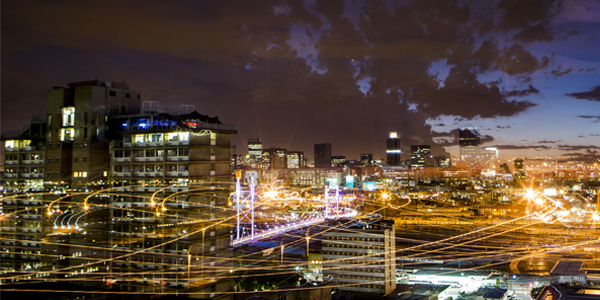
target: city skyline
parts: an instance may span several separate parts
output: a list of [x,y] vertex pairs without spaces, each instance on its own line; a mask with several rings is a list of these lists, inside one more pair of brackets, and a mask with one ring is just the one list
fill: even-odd
[[402,151],[407,154],[411,145],[430,144],[434,155],[449,154],[458,158],[458,129],[470,125],[478,127],[482,135],[482,146],[499,148],[501,157],[555,155],[575,152],[593,154],[600,149],[598,130],[600,90],[598,77],[600,17],[598,1],[519,1],[414,3],[344,2],[263,2],[189,3],[179,6],[156,3],[108,3],[97,6],[79,3],[5,2],[3,13],[3,48],[2,131],[17,130],[29,123],[33,114],[44,114],[47,91],[53,86],[85,80],[125,81],[146,100],[158,101],[162,107],[176,108],[191,103],[199,113],[220,116],[223,123],[234,124],[240,133],[232,141],[239,153],[244,153],[249,138],[260,138],[265,147],[279,147],[302,151],[310,157],[314,143],[332,143],[332,154],[358,159],[360,153],[373,153],[375,158],[385,158],[385,140],[390,132],[398,132],[402,139]]

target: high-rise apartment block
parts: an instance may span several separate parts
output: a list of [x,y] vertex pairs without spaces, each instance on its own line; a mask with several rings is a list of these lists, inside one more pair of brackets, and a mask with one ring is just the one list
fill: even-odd
[[[107,272],[136,272],[144,270],[181,271],[198,262],[190,260],[192,256],[202,256],[202,262],[218,268],[230,254],[230,224],[226,222],[215,224],[202,233],[199,229],[213,222],[231,217],[231,211],[227,209],[233,181],[231,169],[231,136],[238,133],[233,126],[222,124],[218,118],[200,114],[187,105],[181,112],[161,111],[156,101],[142,101],[140,93],[129,89],[128,84],[95,80],[71,83],[66,87],[57,87],[49,91],[47,121],[34,120],[26,130],[3,138],[5,165],[4,187],[7,193],[49,190],[65,192],[74,190],[85,194],[38,194],[4,201],[1,206],[6,215],[2,220],[3,236],[12,240],[1,245],[1,270],[22,270],[29,268],[36,272],[47,271],[51,267],[72,267],[74,274],[84,274],[79,266],[88,261],[76,257],[96,257],[100,259],[109,257],[108,251],[82,252],[81,248],[68,246],[44,247],[38,242],[25,243],[17,240],[47,240],[60,246],[66,236],[76,236],[83,243],[101,243],[113,252],[129,252],[156,246],[156,250],[170,255],[165,258],[149,252],[131,257],[126,261],[111,261],[93,270]],[[193,276],[185,280],[174,272],[160,277],[164,281],[163,288],[193,288],[205,294],[230,290],[231,284],[220,281],[209,281]],[[134,292],[152,288],[144,282],[119,282],[120,287]],[[199,233],[165,244],[163,240],[182,236],[195,231]],[[51,261],[58,253],[72,259]],[[38,209],[45,203],[52,203],[52,209]],[[211,270],[202,270],[203,276],[212,277]],[[82,235],[79,231],[84,223],[88,234]],[[148,282],[156,282],[156,276],[148,276]],[[22,255],[22,253],[37,253],[43,255]]]
[[386,154],[386,161],[388,165],[399,165],[401,161],[401,148],[400,139],[397,134],[397,132],[390,132],[389,138],[387,139]]
[[339,289],[344,291],[378,295],[386,295],[392,292],[396,287],[395,230],[393,220],[380,220],[380,221],[353,226],[346,228],[342,227],[335,230],[324,233],[322,241],[323,277],[332,276],[339,285]]

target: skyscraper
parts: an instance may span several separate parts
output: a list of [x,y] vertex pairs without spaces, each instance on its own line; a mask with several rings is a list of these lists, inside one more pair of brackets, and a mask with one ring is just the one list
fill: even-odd
[[480,135],[476,127],[470,125],[459,129],[459,145],[460,157],[461,161],[468,162],[475,162],[479,153],[479,146],[481,142],[480,139]]
[[331,150],[332,148],[330,143],[325,143],[323,144],[315,144],[314,147],[314,155],[315,167],[319,168],[322,167],[331,167],[332,163],[332,152]]
[[386,160],[389,165],[399,165],[401,160],[400,138],[398,138],[397,132],[390,132],[389,138],[387,140],[386,155],[387,153],[387,160]]
[[262,157],[262,142],[257,138],[255,139],[249,139],[248,142],[248,154],[246,158],[246,165],[251,166],[255,163],[260,161]]
[[423,169],[426,165],[426,160],[430,158],[431,156],[431,149],[430,145],[411,145],[411,168],[418,168]]

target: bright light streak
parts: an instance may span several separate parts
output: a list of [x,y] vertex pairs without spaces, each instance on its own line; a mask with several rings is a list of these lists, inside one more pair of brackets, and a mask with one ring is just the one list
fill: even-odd
[[530,189],[529,188],[526,192],[526,198],[531,200],[532,199],[535,197],[536,193],[534,190]]

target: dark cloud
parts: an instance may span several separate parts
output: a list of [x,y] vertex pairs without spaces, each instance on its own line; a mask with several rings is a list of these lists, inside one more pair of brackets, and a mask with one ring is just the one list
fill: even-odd
[[524,150],[531,149],[536,150],[538,151],[547,149],[551,149],[551,147],[543,145],[496,145],[492,147],[494,147],[498,148],[500,150]]
[[519,82],[524,84],[526,83],[530,83],[532,80],[533,79],[529,76],[521,75],[516,78]]
[[426,100],[426,102],[418,108],[434,116],[438,116],[443,114],[450,115],[457,115],[469,119],[479,116],[485,118],[489,118],[499,116],[512,116],[536,105],[528,101],[511,101],[507,100],[505,95],[495,86],[488,87],[487,85],[478,81],[475,73],[469,68],[464,66],[460,67],[456,66],[451,69],[448,76],[444,81],[444,86],[436,90],[431,90],[423,89],[412,92]]
[[[133,89],[142,91],[144,99],[160,101],[161,105],[177,107],[181,104],[195,104],[201,113],[219,116],[224,122],[235,123],[240,132],[237,142],[258,136],[267,144],[312,152],[311,145],[318,142],[331,142],[335,149],[347,149],[349,156],[364,152],[384,153],[386,133],[394,130],[402,134],[403,144],[432,144],[436,137],[427,121],[442,115],[451,115],[460,120],[515,116],[534,106],[531,101],[510,101],[507,97],[537,93],[535,88],[504,93],[497,86],[500,82],[484,82],[482,75],[498,70],[522,78],[521,83],[530,83],[530,74],[547,67],[552,59],[548,57],[536,57],[526,47],[527,33],[550,18],[556,5],[547,1],[501,1],[502,16],[474,29],[472,25],[475,18],[495,9],[474,3],[464,4],[451,0],[405,2],[387,1],[304,1],[276,2],[268,1],[186,2],[178,5],[157,1],[138,3],[117,1],[89,2],[11,2],[3,4],[2,49],[2,98],[11,102],[3,101],[3,128],[18,129],[30,118],[21,115],[25,107],[43,115],[46,92],[52,86],[97,77],[102,80],[127,81]],[[500,46],[495,34],[495,29],[518,34],[519,43]],[[431,74],[432,64],[445,60],[450,69],[448,76],[443,79]],[[486,135],[482,140],[489,143],[494,138]],[[436,145],[434,151],[443,152],[442,146]]]
[[524,43],[530,43],[540,41],[547,42],[551,42],[554,38],[554,33],[549,23],[550,22],[540,22],[536,25],[530,26],[524,29],[513,37],[513,40]]
[[583,119],[587,119],[591,120],[595,123],[600,123],[600,115],[579,115],[578,117]]
[[488,135],[482,135],[480,139],[480,140],[482,144],[484,143],[488,143],[494,141],[494,138],[492,136]]
[[567,34],[562,37],[563,42],[564,41],[568,39],[569,37],[574,36],[580,33],[581,32],[575,29],[572,30],[567,33]]
[[600,137],[600,134],[590,134],[590,136]]
[[595,101],[600,101],[600,85],[597,85],[589,91],[585,92],[569,93],[565,95],[570,96],[577,99]]
[[576,151],[592,149],[600,149],[600,146],[590,145],[558,145],[558,149],[560,150],[567,151]]
[[565,70],[562,70],[562,66],[560,65],[559,64],[558,69],[554,70],[553,70],[549,73],[557,77],[562,76],[568,74],[573,71],[573,67],[572,69],[571,67]]
[[556,143],[561,142],[561,140],[555,141],[541,140],[543,141],[538,141],[538,143]]
[[597,67],[592,67],[594,68],[586,68],[588,69],[581,68],[577,71],[579,72],[589,72],[596,71],[597,69]]
[[495,127],[498,129],[507,129],[511,127],[510,125],[504,126],[499,126],[499,125]]
[[534,87],[530,84],[528,87],[528,89],[522,90],[514,90],[507,93],[507,96],[511,97],[524,96],[531,94],[539,94],[540,92],[539,90]]
[[500,23],[498,28],[506,32],[517,30],[519,32],[513,36],[513,40],[525,43],[530,43],[539,41],[548,42],[555,40],[555,33],[550,24],[551,20],[561,11],[562,1],[558,0],[551,1],[545,0],[504,0],[499,3],[498,8],[504,10]]
[[531,74],[537,70],[544,69],[549,65],[551,59],[546,56],[542,57],[540,61],[528,51],[525,48],[522,44],[513,44],[513,45],[503,50],[502,61],[502,70],[510,75]]

